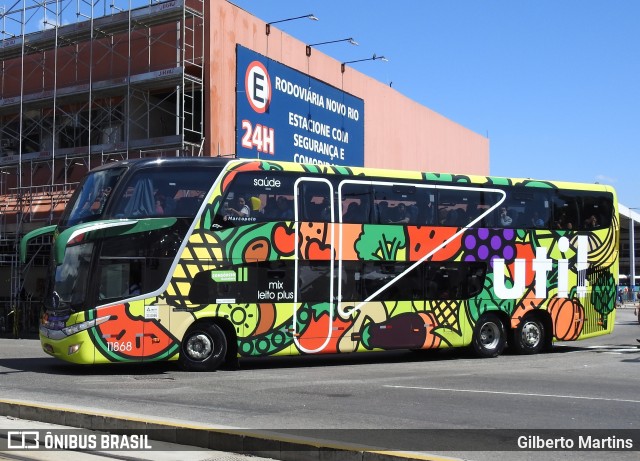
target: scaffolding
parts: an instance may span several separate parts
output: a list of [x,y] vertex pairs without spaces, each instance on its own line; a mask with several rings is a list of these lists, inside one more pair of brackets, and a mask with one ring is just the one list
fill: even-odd
[[80,178],[89,170],[106,162],[148,156],[200,156],[203,139],[203,96],[205,29],[205,0],[12,0],[0,10],[0,272],[10,290],[0,294],[0,334],[9,330],[5,325],[17,324],[17,331],[36,332],[33,311],[43,290],[28,275],[46,267],[48,239],[39,239],[28,247],[28,263],[24,268],[19,265],[19,240],[27,231],[56,222]]

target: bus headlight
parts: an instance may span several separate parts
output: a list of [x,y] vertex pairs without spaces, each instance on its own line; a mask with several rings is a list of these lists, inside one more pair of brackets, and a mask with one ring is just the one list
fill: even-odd
[[110,316],[101,317],[96,319],[87,321],[66,327],[61,330],[67,337],[72,335],[88,329],[94,327],[107,321],[112,317]]

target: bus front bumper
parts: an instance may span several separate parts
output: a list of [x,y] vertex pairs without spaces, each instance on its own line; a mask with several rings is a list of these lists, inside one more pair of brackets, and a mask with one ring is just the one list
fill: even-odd
[[41,325],[39,330],[41,346],[44,352],[51,356],[64,361],[82,364],[90,364],[94,363],[94,348],[87,333],[83,332],[68,336],[59,330],[50,330]]

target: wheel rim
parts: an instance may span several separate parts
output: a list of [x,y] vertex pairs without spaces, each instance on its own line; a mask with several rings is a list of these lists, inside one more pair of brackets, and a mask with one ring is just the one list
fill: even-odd
[[522,327],[521,338],[523,344],[529,347],[534,347],[538,345],[540,341],[542,333],[538,324],[534,322],[528,322]]
[[189,338],[185,345],[185,351],[190,359],[200,361],[204,360],[212,354],[213,348],[213,342],[210,336],[203,333],[199,333],[189,337]]
[[499,342],[500,338],[500,332],[499,328],[496,324],[491,322],[488,322],[483,324],[481,328],[479,337],[480,343],[484,348],[489,350],[496,348]]

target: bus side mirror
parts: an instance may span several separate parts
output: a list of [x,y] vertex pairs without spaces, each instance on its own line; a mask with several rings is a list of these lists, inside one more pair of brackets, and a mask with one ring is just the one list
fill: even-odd
[[50,225],[32,231],[28,233],[21,239],[20,244],[20,260],[21,264],[26,264],[27,247],[30,241],[36,238],[41,236],[53,234],[55,232],[57,225]]

